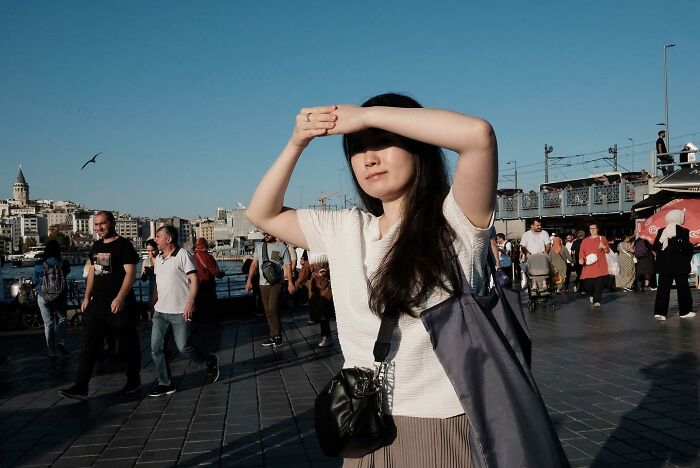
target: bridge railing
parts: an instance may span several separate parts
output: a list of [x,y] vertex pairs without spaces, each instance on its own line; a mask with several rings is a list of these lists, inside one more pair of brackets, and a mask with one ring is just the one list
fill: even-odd
[[617,184],[594,185],[587,187],[581,187],[556,191],[542,191],[499,196],[497,200],[496,219],[516,219],[540,217],[568,216],[592,214],[620,213],[629,212],[634,204],[644,199],[644,195],[649,193],[649,180],[639,180],[637,181],[627,181]]

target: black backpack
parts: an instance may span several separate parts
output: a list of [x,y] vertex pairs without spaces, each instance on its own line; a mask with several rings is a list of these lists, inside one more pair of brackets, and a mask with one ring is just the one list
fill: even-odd
[[49,265],[45,262],[43,263],[44,271],[42,277],[42,296],[46,302],[52,302],[57,300],[63,296],[67,288],[66,278],[62,264],[54,265]]

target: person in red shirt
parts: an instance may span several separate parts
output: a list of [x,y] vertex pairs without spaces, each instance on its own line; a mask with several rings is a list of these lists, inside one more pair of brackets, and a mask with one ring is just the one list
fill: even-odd
[[603,290],[609,273],[605,254],[610,251],[609,245],[607,239],[603,236],[598,234],[598,226],[594,223],[589,225],[590,235],[583,239],[579,252],[579,264],[583,266],[581,277],[583,283],[582,288],[590,294],[589,299],[594,307],[600,307],[600,303]]
[[213,257],[207,250],[207,240],[201,237],[196,240],[194,258],[197,271],[198,287],[198,293],[196,297],[195,308],[195,315],[196,321],[202,322],[205,314],[216,317],[216,301],[217,299],[215,279],[224,277],[224,272],[220,270],[216,261]]

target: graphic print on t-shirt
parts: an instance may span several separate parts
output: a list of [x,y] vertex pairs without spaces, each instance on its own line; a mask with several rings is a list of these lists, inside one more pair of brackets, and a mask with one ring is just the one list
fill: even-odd
[[95,276],[107,275],[112,273],[111,254],[102,252],[96,254],[93,262],[94,268],[94,272]]
[[279,261],[280,259],[280,255],[279,251],[275,250],[274,250],[270,252],[269,251],[270,255],[269,256],[270,260],[275,261]]

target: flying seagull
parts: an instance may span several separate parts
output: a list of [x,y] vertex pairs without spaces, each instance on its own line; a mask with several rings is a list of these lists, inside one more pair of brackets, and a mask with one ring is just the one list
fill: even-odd
[[96,159],[101,153],[101,152],[96,154],[82,166],[81,170],[83,170],[88,164],[92,163],[96,163]]

